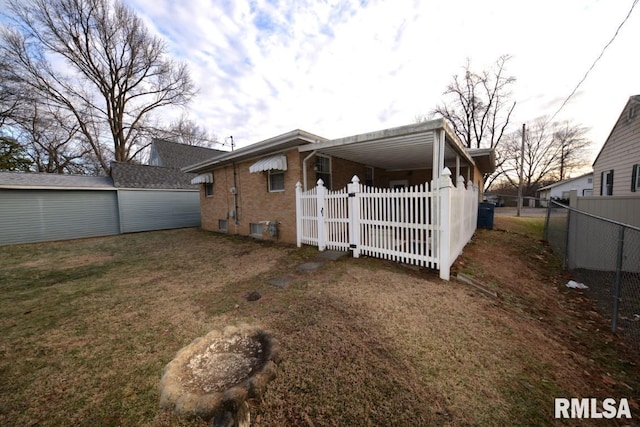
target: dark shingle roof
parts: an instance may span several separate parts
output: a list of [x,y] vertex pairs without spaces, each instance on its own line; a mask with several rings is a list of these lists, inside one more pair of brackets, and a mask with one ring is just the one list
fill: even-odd
[[152,142],[157,153],[161,160],[161,166],[172,168],[180,168],[192,165],[217,156],[228,152],[209,148],[182,144],[169,141],[156,139]]
[[10,172],[0,172],[0,188],[42,188],[65,189],[113,189],[113,182],[110,176],[94,176],[68,175],[44,173]]
[[111,162],[111,175],[115,187],[120,188],[141,188],[164,189],[197,189],[199,185],[193,185],[189,182],[197,175],[183,172],[177,169],[166,167],[143,165],[119,162]]

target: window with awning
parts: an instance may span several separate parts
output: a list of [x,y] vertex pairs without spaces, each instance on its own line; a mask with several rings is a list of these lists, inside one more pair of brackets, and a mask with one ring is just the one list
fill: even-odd
[[263,172],[273,170],[287,171],[287,160],[285,155],[277,155],[261,159],[252,165],[251,165],[249,169],[250,173],[254,173]]

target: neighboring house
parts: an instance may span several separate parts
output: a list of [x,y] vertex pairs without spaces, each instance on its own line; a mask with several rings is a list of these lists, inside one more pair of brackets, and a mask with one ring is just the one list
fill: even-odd
[[541,199],[541,206],[547,207],[550,199],[569,201],[569,199],[571,190],[576,190],[578,196],[591,196],[593,192],[593,172],[590,172],[581,176],[564,180],[542,187],[538,189],[538,198]]
[[150,147],[150,151],[148,165],[179,169],[202,161],[209,158],[227,153],[224,151],[203,147],[182,144],[160,139],[154,139]]
[[[111,163],[111,176],[105,177],[79,176],[37,173],[0,172],[0,245],[103,236],[131,232],[200,226],[199,187],[190,183],[195,175],[182,172],[178,167],[185,163],[219,154],[218,150],[199,151],[187,145],[180,155],[180,144],[162,142],[157,155],[163,164],[176,165],[172,167],[163,167],[115,162]],[[176,164],[172,156],[180,159]],[[190,154],[198,152],[195,157]]]
[[630,97],[621,114],[595,160],[593,165],[594,173],[594,195],[605,196],[640,196],[640,94]]
[[[202,227],[208,230],[265,238],[271,238],[290,243],[300,242],[300,215],[296,215],[297,207],[296,184],[300,183],[300,194],[314,188],[320,179],[335,196],[350,183],[355,175],[364,186],[391,189],[410,188],[446,177],[444,182],[449,182],[449,169],[458,188],[463,188],[466,180],[470,190],[475,188],[475,204],[478,200],[477,188],[483,189],[483,173],[491,172],[495,162],[492,150],[467,150],[444,120],[438,119],[427,122],[331,140],[300,130],[295,130],[187,167],[182,171],[200,174],[191,182],[201,184],[201,209]],[[433,205],[439,208],[437,192],[422,191],[430,198],[422,203],[426,208],[415,206],[396,209],[406,218],[421,210],[428,212],[421,227],[426,230],[428,221],[431,225],[438,215],[432,213]],[[318,214],[328,218],[334,213],[321,207]],[[398,215],[393,208],[386,216]],[[469,207],[468,211],[477,214],[477,208]],[[420,245],[431,245],[431,241],[421,241]],[[429,229],[429,236],[438,226]]]

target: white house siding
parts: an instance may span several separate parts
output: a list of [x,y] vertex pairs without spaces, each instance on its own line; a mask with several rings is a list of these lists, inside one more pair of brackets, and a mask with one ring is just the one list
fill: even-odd
[[119,233],[117,201],[116,190],[38,190],[0,189],[0,245],[40,242],[112,235]]
[[[632,169],[634,164],[640,164],[640,102],[629,100],[597,158],[593,166],[594,172],[593,195],[601,195],[601,176],[603,171],[614,170],[613,189],[613,196],[640,196],[639,192],[631,193],[631,185]],[[629,110],[633,107],[635,112],[629,117]]]
[[122,233],[167,229],[189,227],[199,227],[201,223],[200,210],[200,196],[198,190],[160,190],[138,189],[119,189],[118,194],[121,230]]
[[[569,199],[569,193],[572,190],[576,190],[578,197],[591,196],[591,191],[593,188],[593,174],[586,174],[586,175],[554,184],[553,186],[549,186],[543,189],[539,190],[539,197],[544,200],[557,199]],[[546,206],[545,202],[542,206]]]

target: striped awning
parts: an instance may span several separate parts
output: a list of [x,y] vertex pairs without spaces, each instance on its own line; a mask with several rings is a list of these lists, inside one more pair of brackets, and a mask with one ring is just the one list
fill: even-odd
[[287,171],[287,161],[285,155],[277,155],[261,159],[249,167],[250,173],[254,173],[266,171],[271,170],[278,170]]
[[213,173],[206,173],[198,175],[196,177],[191,180],[191,184],[204,184],[213,183]]

